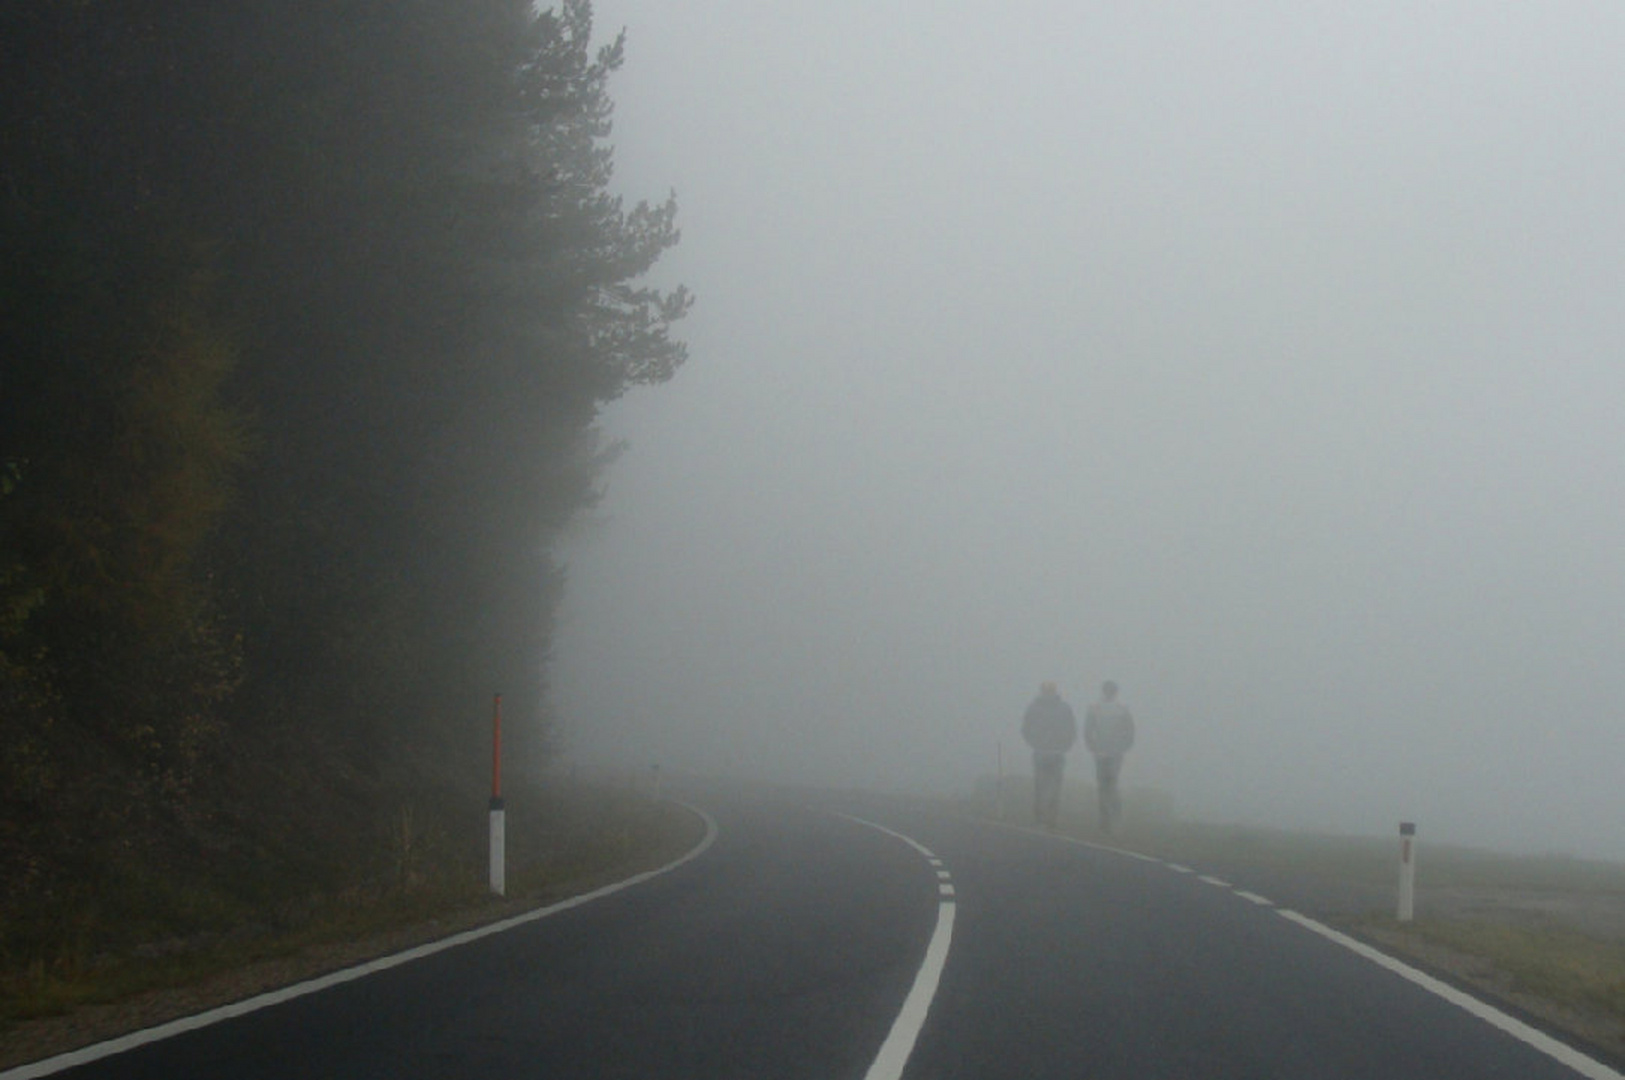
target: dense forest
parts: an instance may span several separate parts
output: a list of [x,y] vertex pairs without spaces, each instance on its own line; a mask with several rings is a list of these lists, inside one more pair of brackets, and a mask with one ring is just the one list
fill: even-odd
[[626,205],[611,192],[609,80],[622,61],[622,40],[594,44],[590,3],[570,0],[539,14],[527,0],[249,0],[202,5],[25,0],[0,6],[0,773],[0,902],[13,912],[104,878],[106,866],[216,857],[293,858],[314,830],[384,829],[407,791],[449,790],[478,811],[492,692],[502,692],[517,760],[534,766],[550,753],[544,663],[563,570],[550,559],[551,539],[591,500],[611,450],[595,436],[596,410],[632,385],[666,380],[686,355],[669,331],[691,302],[686,291],[646,288],[642,276],[677,239],[674,201]]

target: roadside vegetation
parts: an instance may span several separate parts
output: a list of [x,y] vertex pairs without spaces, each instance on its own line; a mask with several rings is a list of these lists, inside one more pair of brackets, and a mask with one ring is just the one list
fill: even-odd
[[[540,776],[554,753],[544,665],[565,570],[550,554],[561,529],[597,496],[601,467],[615,455],[594,428],[598,409],[631,386],[667,380],[686,358],[671,330],[690,305],[687,291],[642,283],[677,238],[675,199],[631,204],[612,192],[611,82],[625,55],[618,36],[596,39],[589,0],[458,0],[429,4],[256,0],[210,5],[114,5],[22,0],[0,6],[0,1017],[36,1015],[314,941],[356,934],[480,900],[492,694],[503,694],[509,775]],[[648,851],[654,825],[594,796],[548,793],[528,810],[515,798],[514,837],[547,836],[548,850],[515,854],[515,884],[536,892]]]
[[[156,991],[183,988],[175,1013],[188,1012],[408,947],[663,865],[698,843],[705,829],[696,815],[630,785],[562,779],[548,786],[522,785],[508,797],[508,884],[504,898],[488,891],[485,807],[404,803],[397,813],[393,845],[346,869],[313,874],[310,865],[289,860],[204,864],[158,879],[147,873],[111,874],[68,908],[68,919],[44,909],[6,920],[5,966],[0,968],[0,1067],[30,1058],[25,1042],[48,1054],[85,1039],[83,1032],[111,1035],[122,1027],[116,1015],[99,1025],[74,1013],[82,1007],[124,1002]],[[162,999],[135,1011],[145,1024],[167,1017]],[[35,1032],[26,1022],[69,1015],[70,1024]],[[313,840],[312,855],[333,855]]]
[[1405,924],[1381,915],[1353,921],[1350,928],[1381,946],[1507,1000],[1561,1028],[1565,1028],[1625,1059],[1625,937],[1611,935],[1564,914],[1540,915],[1514,909],[1490,913],[1429,915]]

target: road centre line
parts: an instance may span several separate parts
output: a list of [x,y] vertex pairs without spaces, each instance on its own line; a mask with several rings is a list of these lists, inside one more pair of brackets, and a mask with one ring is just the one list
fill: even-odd
[[1246,890],[1236,889],[1233,894],[1258,905],[1274,907],[1274,901],[1255,893]]
[[0,1072],[0,1080],[31,1080],[114,1055],[345,983],[527,924],[600,899],[667,873],[704,854],[716,841],[719,829],[713,817],[696,806],[671,800],[700,817],[706,826],[705,836],[694,848],[664,865],[547,906],[344,969],[149,1028]]
[[1198,875],[1197,880],[1210,885],[1223,888],[1231,888],[1231,883],[1219,878],[1207,875]]
[[1520,1040],[1590,1080],[1625,1080],[1625,1075],[1467,993],[1420,971],[1373,947],[1365,944],[1293,910],[1277,907],[1277,914],[1349,950],[1455,1005]]
[[[939,984],[949,951],[957,907],[954,886],[946,880],[939,880],[939,899],[937,921],[915,980],[890,1031],[865,1076],[865,1080],[899,1080],[925,1021]],[[906,843],[922,854],[931,865],[941,867],[941,861],[933,852],[912,838],[869,820],[841,814],[849,820],[870,827]],[[948,872],[938,869],[939,879],[948,879]]]
[[1164,865],[1174,872],[1184,874],[1192,874],[1196,872],[1193,869],[1184,865],[1172,862],[1165,862]]

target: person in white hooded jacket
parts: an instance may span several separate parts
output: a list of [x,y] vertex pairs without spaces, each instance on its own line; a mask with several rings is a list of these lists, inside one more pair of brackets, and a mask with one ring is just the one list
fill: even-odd
[[1134,720],[1130,710],[1117,700],[1118,688],[1114,681],[1106,681],[1102,687],[1100,700],[1090,705],[1086,712],[1084,735],[1085,745],[1095,758],[1101,832],[1111,834],[1122,821],[1122,807],[1118,784],[1124,756],[1133,745],[1135,734]]

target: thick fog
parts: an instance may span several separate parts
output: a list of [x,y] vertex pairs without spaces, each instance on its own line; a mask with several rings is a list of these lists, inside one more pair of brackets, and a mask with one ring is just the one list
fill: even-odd
[[1377,834],[1415,818],[1425,838],[1625,857],[1625,7],[1592,4],[930,3],[597,0],[600,34],[628,27],[628,63],[615,81],[617,185],[633,199],[677,192],[684,238],[660,272],[695,289],[688,364],[669,385],[635,392],[604,415],[606,432],[630,444],[565,552],[571,575],[551,672],[568,761],[933,791],[965,791],[997,762],[1026,771],[1018,717],[1044,679],[1080,708],[1112,677],[1140,724],[1123,782],[1170,791],[1183,815]]

